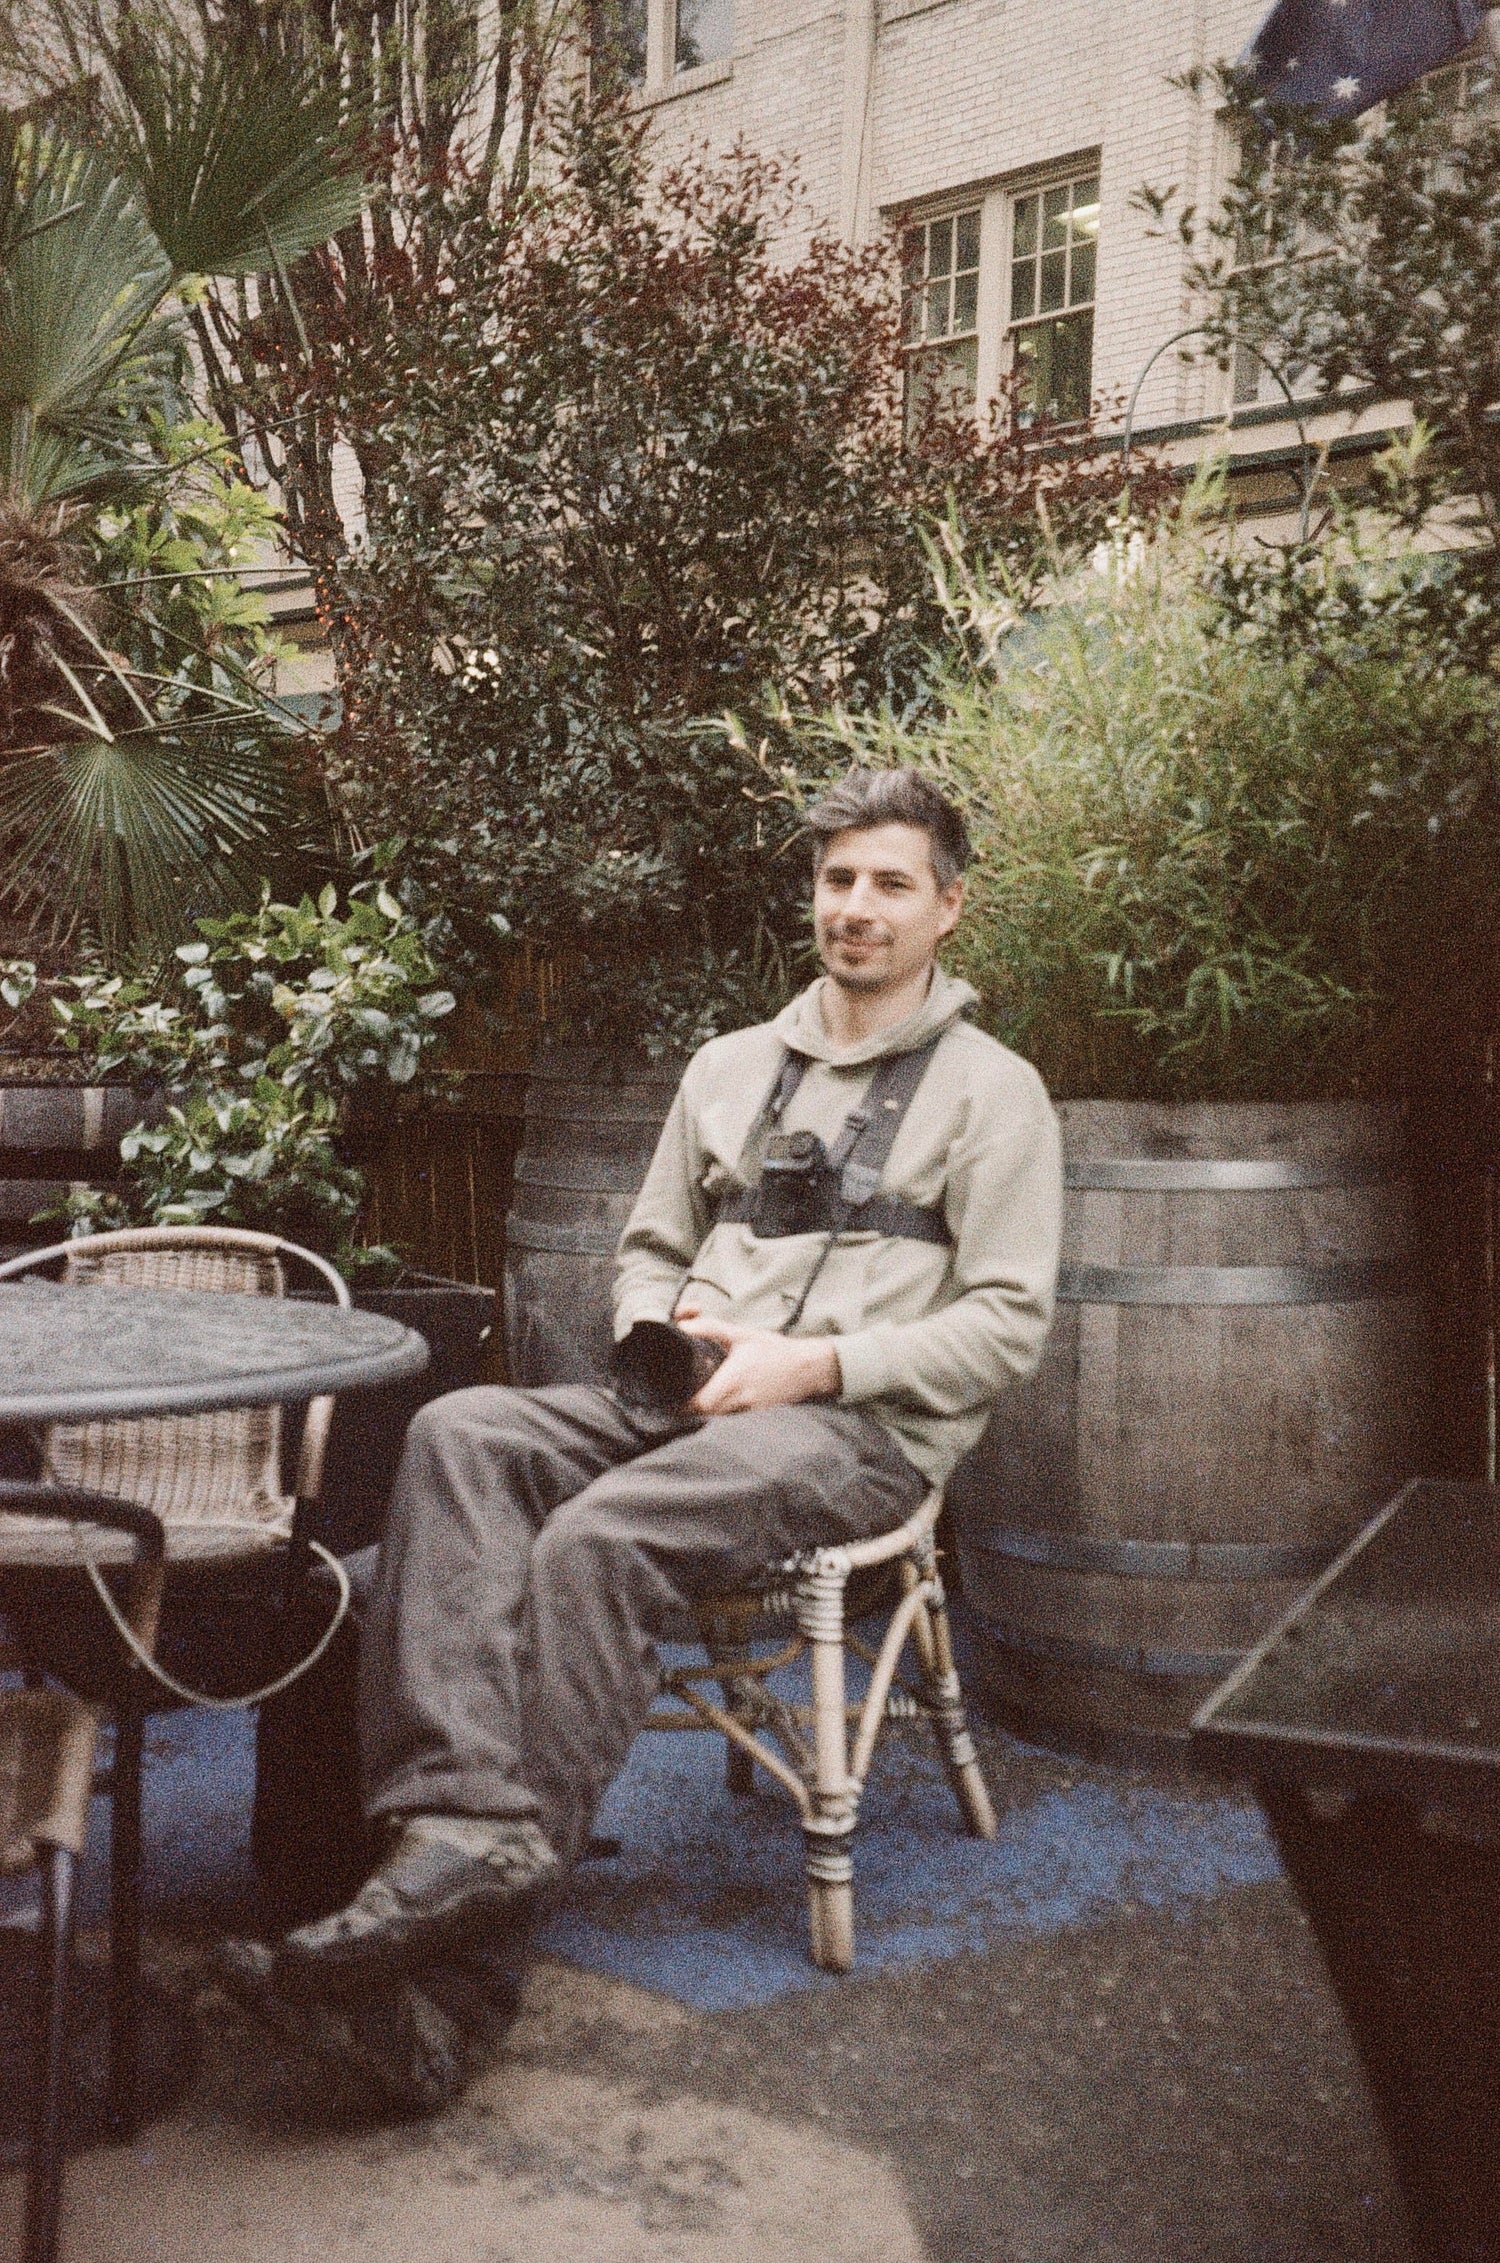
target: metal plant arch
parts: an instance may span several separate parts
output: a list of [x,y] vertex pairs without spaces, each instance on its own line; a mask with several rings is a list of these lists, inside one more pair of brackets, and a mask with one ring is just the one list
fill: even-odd
[[[1242,345],[1273,378],[1281,390],[1298,433],[1301,455],[1300,487],[1302,499],[1298,538],[1305,543],[1308,537],[1314,486],[1316,482],[1315,455],[1303,418],[1282,372],[1261,349],[1246,341]],[[1137,374],[1128,399],[1123,428],[1123,464],[1128,467],[1133,442],[1136,407],[1145,380],[1162,356],[1172,348],[1190,338],[1207,335],[1207,325],[1199,324],[1186,327],[1166,339],[1152,352]]]

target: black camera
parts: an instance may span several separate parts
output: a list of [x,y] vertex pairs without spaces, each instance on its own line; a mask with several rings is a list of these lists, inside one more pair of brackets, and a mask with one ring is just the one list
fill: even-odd
[[768,1142],[757,1191],[753,1226],[757,1235],[768,1238],[827,1231],[830,1221],[832,1173],[823,1141],[812,1131],[802,1130],[786,1134],[774,1134]]
[[725,1347],[716,1341],[691,1335],[672,1322],[638,1321],[614,1348],[610,1361],[614,1392],[622,1403],[634,1412],[664,1419],[680,1412],[726,1357]]

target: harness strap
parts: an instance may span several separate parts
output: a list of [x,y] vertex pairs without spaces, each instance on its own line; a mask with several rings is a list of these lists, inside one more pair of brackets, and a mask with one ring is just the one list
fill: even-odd
[[[830,1219],[831,1231],[873,1232],[893,1238],[909,1238],[946,1246],[952,1239],[941,1206],[922,1206],[876,1191],[900,1128],[944,1031],[919,1048],[881,1058],[859,1108],[851,1111],[827,1158],[830,1171],[837,1178],[839,1202],[845,1213],[841,1224]],[[807,1056],[789,1052],[745,1144],[748,1151],[766,1125],[776,1126],[810,1066]],[[759,1193],[758,1174],[756,1183],[723,1199],[717,1213],[718,1223],[754,1223]]]

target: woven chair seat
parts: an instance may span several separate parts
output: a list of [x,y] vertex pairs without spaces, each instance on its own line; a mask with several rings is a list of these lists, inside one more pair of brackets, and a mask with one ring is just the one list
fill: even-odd
[[[296,1506],[283,1490],[281,1474],[282,1410],[276,1404],[189,1415],[49,1425],[42,1450],[45,1480],[132,1500],[156,1511],[168,1528],[168,1562],[209,1562],[267,1552],[287,1541]],[[63,1276],[69,1283],[278,1297],[286,1293],[282,1266],[273,1252],[203,1242],[153,1248],[91,1248],[86,1241],[68,1253]],[[37,1516],[8,1518],[0,1531],[0,1563],[63,1569],[88,1558],[101,1565],[131,1561],[130,1539],[89,1525],[64,1526]]]

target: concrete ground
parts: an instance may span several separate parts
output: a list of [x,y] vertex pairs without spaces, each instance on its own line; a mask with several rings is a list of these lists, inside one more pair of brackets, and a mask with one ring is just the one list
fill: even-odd
[[[245,1923],[247,1879],[226,1809],[243,1810],[243,1752],[187,1750],[165,1731],[152,1810],[152,1968],[194,2002],[203,2055],[187,2094],[131,2148],[83,2151],[69,2165],[64,2263],[291,2263],[933,2263],[1410,2263],[1403,2224],[1366,2093],[1306,1925],[1243,1805],[1143,1775],[1069,1766],[990,1730],[981,1739],[1003,1821],[999,1850],[958,1847],[963,1873],[944,1873],[952,1830],[919,1807],[929,1764],[903,1728],[886,1760],[866,1853],[868,1950],[860,1970],[837,1983],[810,1975],[801,1952],[795,1833],[769,1797],[724,1819],[710,1739],[642,1740],[690,1756],[699,1786],[667,1778],[675,1812],[700,1796],[709,1835],[774,1850],[762,1879],[742,1853],[740,1898],[717,1876],[695,1914],[683,1904],[694,1852],[687,1825],[663,1849],[647,1757],[606,1818],[625,1840],[618,1863],[588,1864],[531,1969],[506,2051],[456,2108],[426,2124],[382,2123],[365,2094],[273,2040],[207,1982],[205,1957],[218,1928]],[[18,2237],[18,2179],[0,2180],[0,2253]]]

